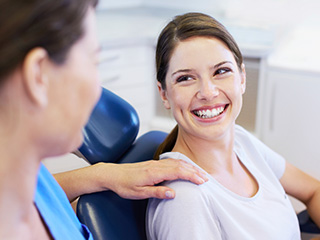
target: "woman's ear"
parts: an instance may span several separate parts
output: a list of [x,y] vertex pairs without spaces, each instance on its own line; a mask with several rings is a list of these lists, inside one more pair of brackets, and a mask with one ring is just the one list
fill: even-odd
[[158,80],[157,84],[158,90],[164,106],[166,109],[170,109],[171,107],[166,95],[167,91],[166,93],[166,90],[163,89],[160,82]]
[[29,97],[30,101],[39,106],[46,106],[48,101],[48,78],[46,74],[46,63],[48,63],[49,58],[46,50],[42,48],[38,47],[31,50],[26,56],[24,60],[22,65],[23,85],[27,96]]
[[246,74],[245,65],[243,62],[241,66],[241,71],[240,76],[241,74],[241,88],[242,94],[244,94],[246,89]]

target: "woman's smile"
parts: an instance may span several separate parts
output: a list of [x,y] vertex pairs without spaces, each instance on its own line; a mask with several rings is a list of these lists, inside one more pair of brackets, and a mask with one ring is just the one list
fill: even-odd
[[224,106],[219,106],[211,108],[209,107],[203,107],[199,109],[193,110],[191,112],[198,117],[204,119],[210,119],[215,118],[220,115],[224,112],[228,105],[222,105]]

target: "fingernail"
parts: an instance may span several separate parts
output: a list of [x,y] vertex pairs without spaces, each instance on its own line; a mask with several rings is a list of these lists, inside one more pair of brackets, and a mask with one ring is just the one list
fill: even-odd
[[202,178],[199,178],[199,183],[202,184],[206,181]]
[[203,176],[203,177],[198,180],[200,180],[200,184],[202,184],[208,181],[208,178],[205,176]]
[[209,180],[207,175],[208,174],[204,173],[202,174],[202,178],[205,182]]
[[173,193],[170,191],[166,191],[165,194],[167,198],[173,198]]

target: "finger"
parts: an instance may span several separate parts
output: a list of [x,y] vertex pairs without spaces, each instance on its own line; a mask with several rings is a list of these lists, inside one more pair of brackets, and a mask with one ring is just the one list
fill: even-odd
[[177,171],[176,175],[173,175],[174,178],[169,179],[172,180],[179,179],[183,180],[187,180],[199,185],[203,184],[204,183],[209,180],[206,178],[204,178],[200,176],[196,173],[192,171],[184,171],[182,170],[178,172]]
[[[208,181],[208,173],[202,169],[201,168],[189,163],[186,163],[189,167],[193,169],[199,176],[200,177],[206,181]],[[179,161],[183,161],[183,162],[185,161],[181,160]]]
[[166,170],[165,180],[172,180],[181,179],[190,181],[197,184],[202,184],[207,181],[208,181],[208,177],[206,172],[199,168],[182,160],[179,160],[167,159],[168,161],[167,163],[171,164],[171,167],[167,167]]
[[181,159],[165,159],[169,161],[170,161],[170,162],[182,167],[189,168],[191,171],[191,169],[195,171],[200,177],[207,178],[207,174],[204,170],[199,167],[185,161]]
[[150,198],[167,199],[172,199],[175,197],[175,193],[173,189],[167,187],[161,186],[152,186],[148,187],[144,187],[143,189],[143,192],[141,196],[143,198]]
[[183,180],[187,180],[199,185],[204,183],[209,179],[206,177],[199,176],[199,175],[196,171],[192,169],[182,168],[174,168],[166,170],[166,172],[161,172],[159,171],[155,173],[152,177],[153,177],[153,183],[156,184],[166,180],[175,180],[179,179]]

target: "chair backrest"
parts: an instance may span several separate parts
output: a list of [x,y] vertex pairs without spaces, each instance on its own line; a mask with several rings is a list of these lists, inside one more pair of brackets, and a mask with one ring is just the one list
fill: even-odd
[[132,106],[120,97],[108,90],[103,88],[101,96],[91,115],[89,120],[83,131],[84,139],[82,146],[79,149],[80,153],[92,164],[100,162],[115,162],[133,143],[139,131],[139,121],[138,114]]
[[[119,97],[104,89],[101,98],[91,116],[89,121],[84,130],[85,141],[79,150],[86,158],[90,163],[103,162],[130,163],[148,160],[153,158],[153,155],[158,146],[165,138],[167,134],[159,131],[152,131],[147,133],[140,137],[135,141],[139,126],[136,111],[126,102]],[[111,239],[124,240],[146,240],[145,225],[145,215],[147,204],[147,200],[127,200],[110,191],[82,195],[79,199],[77,207],[77,214],[81,222],[85,224],[91,231],[95,240]]]

